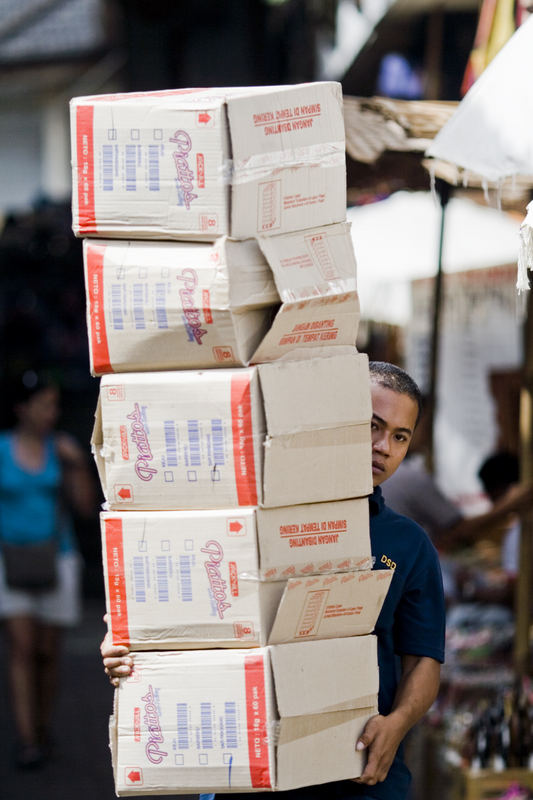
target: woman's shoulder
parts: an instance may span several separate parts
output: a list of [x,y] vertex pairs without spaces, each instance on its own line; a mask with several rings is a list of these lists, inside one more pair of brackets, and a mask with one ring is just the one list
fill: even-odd
[[63,431],[59,431],[54,436],[54,442],[56,453],[60,460],[67,464],[72,464],[79,463],[84,461],[84,452],[80,444],[72,435]]

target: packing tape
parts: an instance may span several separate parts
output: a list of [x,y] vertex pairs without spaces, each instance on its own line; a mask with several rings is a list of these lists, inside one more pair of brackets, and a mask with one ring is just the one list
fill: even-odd
[[233,185],[274,177],[275,173],[281,170],[309,167],[324,167],[328,168],[345,166],[345,141],[340,142],[320,143],[314,145],[258,154],[233,162],[233,172],[232,181]]

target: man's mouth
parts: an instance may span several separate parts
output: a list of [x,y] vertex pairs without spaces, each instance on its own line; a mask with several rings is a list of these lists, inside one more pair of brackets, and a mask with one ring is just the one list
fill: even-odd
[[385,472],[385,466],[380,462],[376,461],[372,461],[372,469],[373,473],[377,473],[379,474]]

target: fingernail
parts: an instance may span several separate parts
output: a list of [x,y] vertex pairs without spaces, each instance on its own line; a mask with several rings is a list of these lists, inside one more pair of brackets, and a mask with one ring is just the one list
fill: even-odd
[[365,748],[365,743],[359,740],[356,745],[356,750],[359,751],[364,750]]

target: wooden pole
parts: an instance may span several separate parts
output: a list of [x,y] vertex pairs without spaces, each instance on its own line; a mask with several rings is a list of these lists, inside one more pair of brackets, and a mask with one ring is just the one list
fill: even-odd
[[[533,555],[533,509],[527,509],[521,516],[521,530],[518,575],[515,588],[515,623],[514,664],[517,675],[522,676],[529,673],[530,665],[531,586],[532,582],[531,566]],[[522,481],[533,481],[533,289],[528,292],[527,317],[524,326],[524,367],[523,380],[520,398],[520,476]]]

